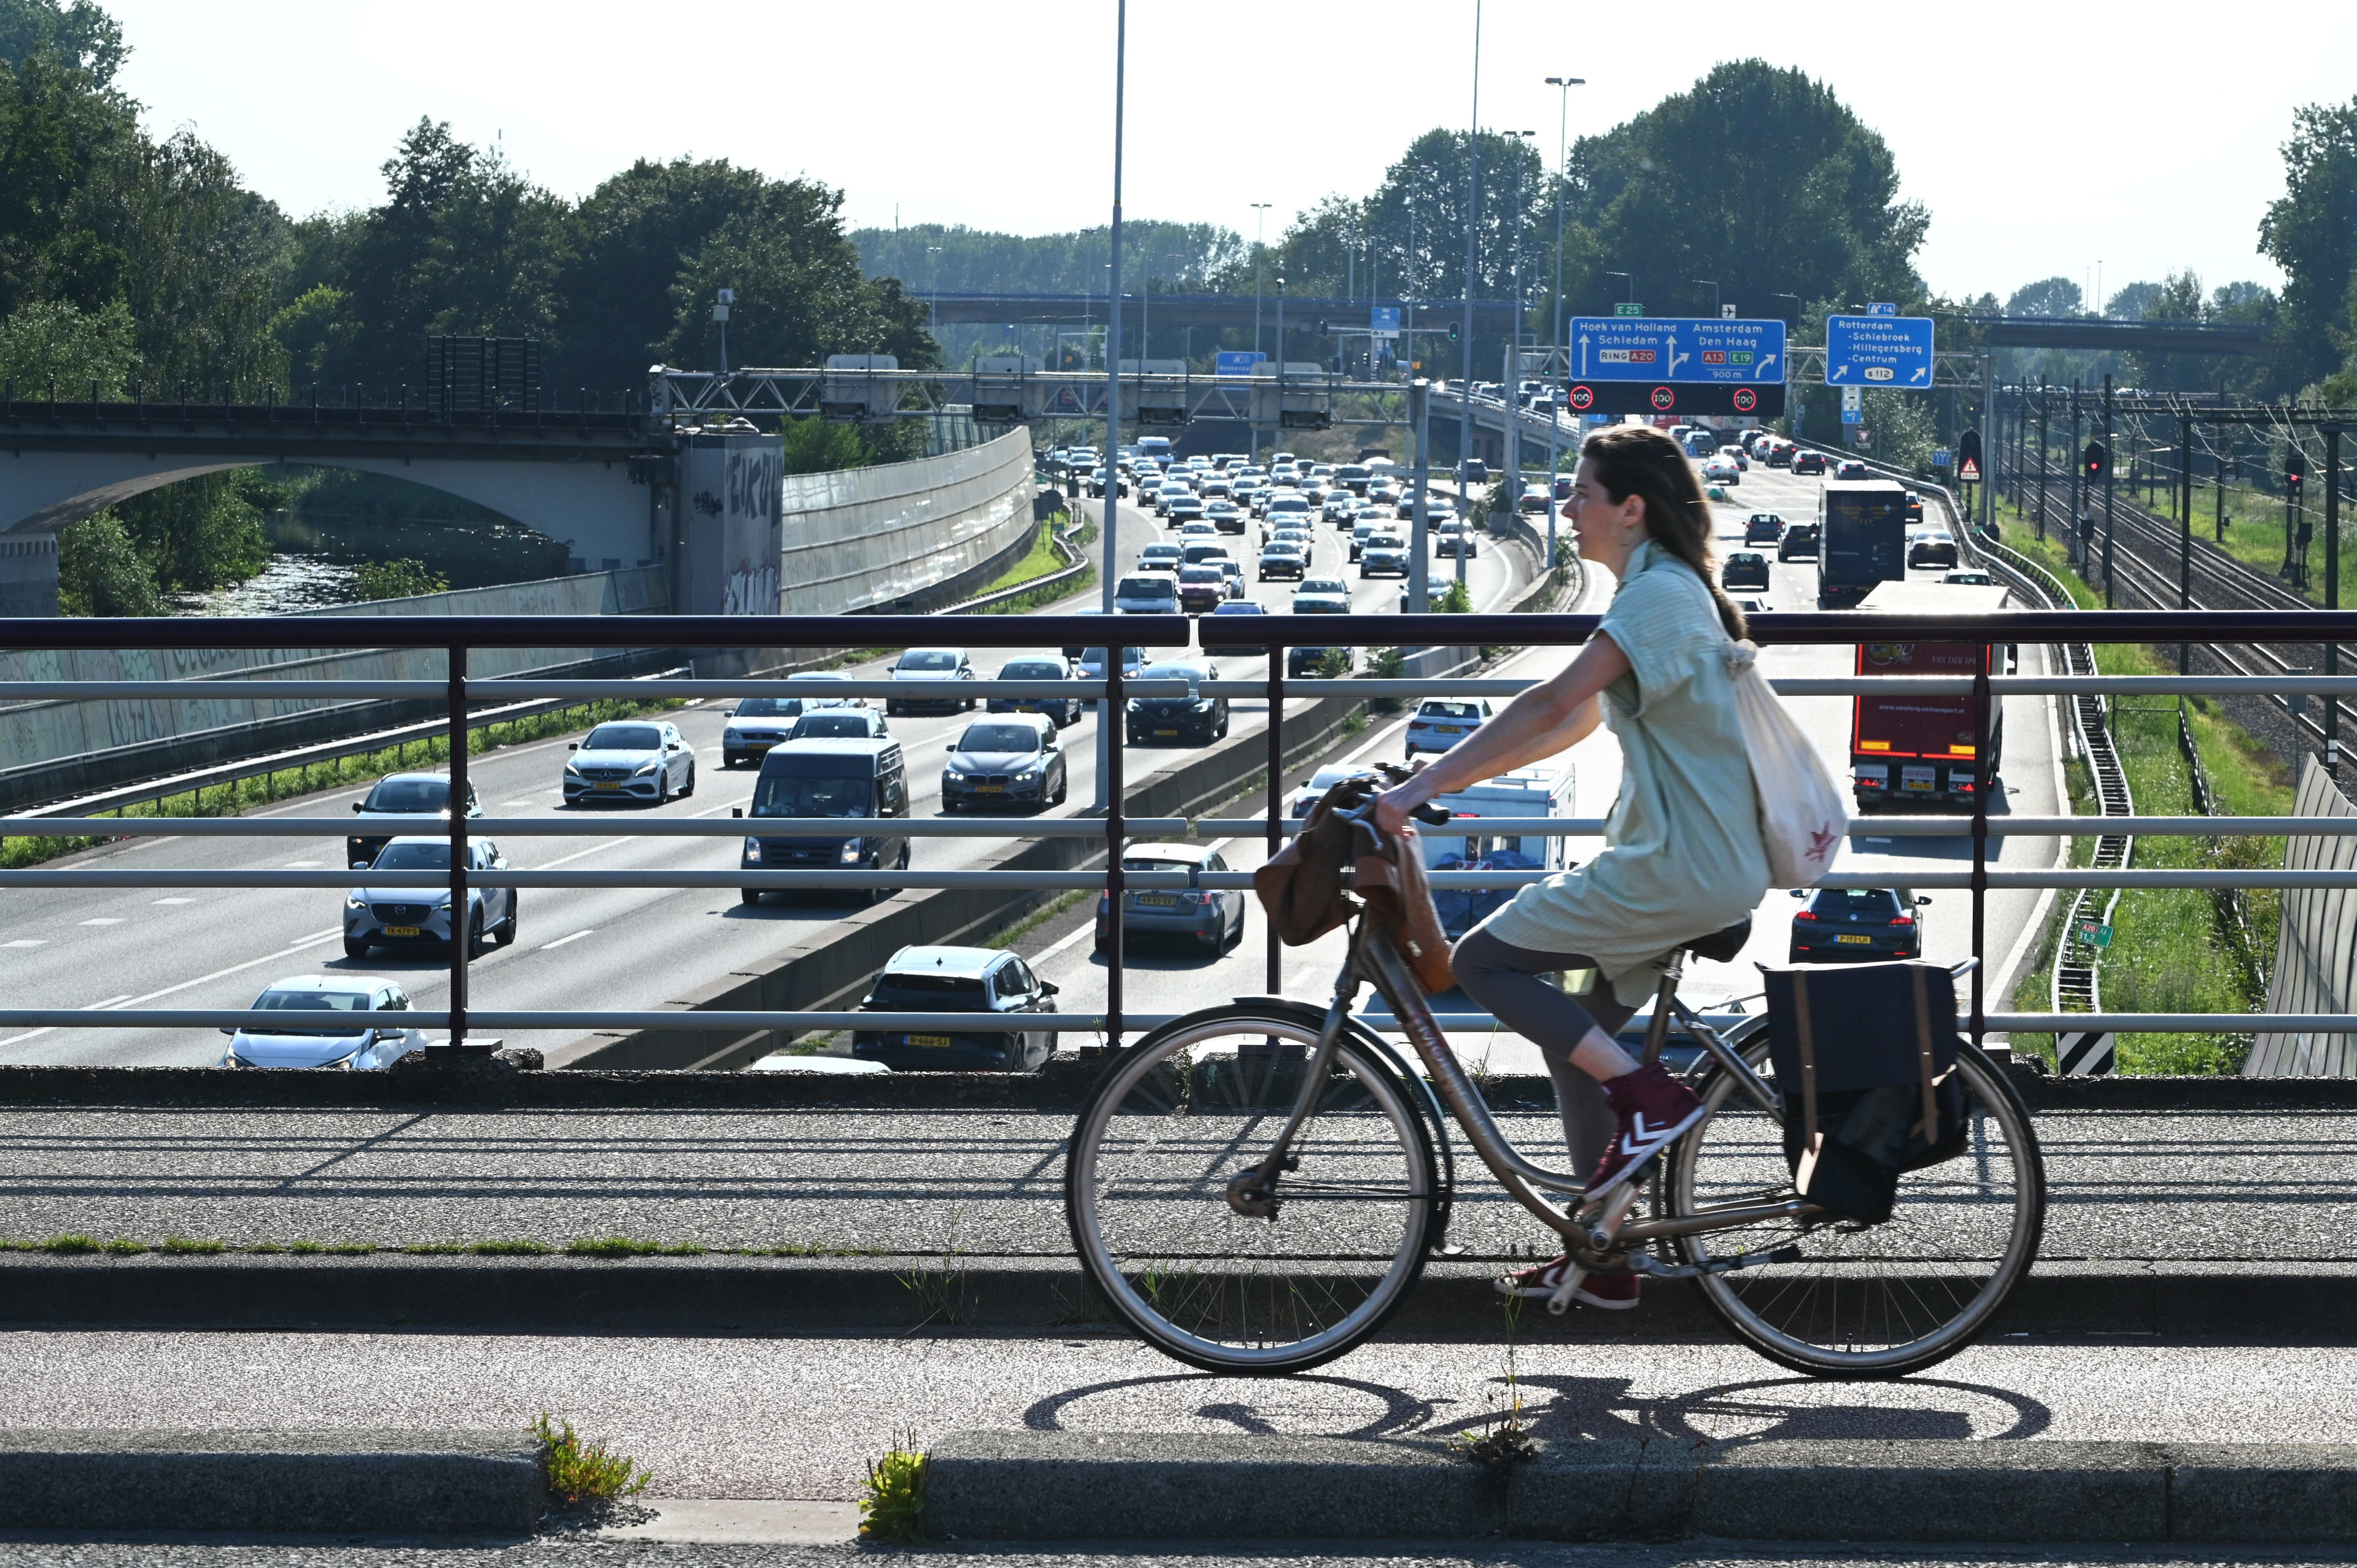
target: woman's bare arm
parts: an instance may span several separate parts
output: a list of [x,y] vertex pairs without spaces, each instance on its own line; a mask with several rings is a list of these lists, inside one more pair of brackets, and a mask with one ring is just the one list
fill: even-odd
[[1609,634],[1599,632],[1562,672],[1517,696],[1470,736],[1405,782],[1376,798],[1376,821],[1385,832],[1396,834],[1405,826],[1409,811],[1437,797],[1555,755],[1592,733],[1600,719],[1599,694],[1631,666]]

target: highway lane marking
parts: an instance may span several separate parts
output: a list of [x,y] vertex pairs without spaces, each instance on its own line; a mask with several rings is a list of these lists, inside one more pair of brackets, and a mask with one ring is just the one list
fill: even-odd
[[595,933],[593,929],[585,929],[543,945],[538,950],[548,950],[558,948]]
[[[138,996],[118,996],[92,1005],[101,1008],[112,1008],[119,1004],[132,1006],[158,999],[264,963],[285,958],[303,950],[341,936],[339,926],[306,938],[277,950],[215,971],[210,973]],[[35,1030],[0,1041],[0,1047],[15,1045],[54,1031],[56,1026]]]
[[187,897],[164,897],[150,901],[153,906],[179,906],[191,904],[197,901],[193,898]]
[[322,861],[311,859],[304,859],[284,863],[285,868],[317,868],[325,865]]
[[0,948],[10,949],[31,949],[46,944],[46,940],[16,940],[0,944]]
[[110,926],[115,924],[124,923],[124,918],[94,918],[78,922],[83,927],[102,926]]
[[630,842],[630,838],[617,838],[599,843],[548,862],[534,869],[547,869],[554,868],[616,845]]

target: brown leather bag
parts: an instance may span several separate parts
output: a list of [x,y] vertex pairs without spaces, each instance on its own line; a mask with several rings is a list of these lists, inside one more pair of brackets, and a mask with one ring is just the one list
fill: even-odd
[[[1383,843],[1369,827],[1343,820],[1341,812],[1359,811],[1386,780],[1361,777],[1337,783],[1312,807],[1302,832],[1253,874],[1255,891],[1282,943],[1303,946],[1344,925],[1363,903],[1369,916],[1391,940],[1428,994],[1437,994],[1454,986],[1448,943],[1438,919],[1415,840]],[[1343,865],[1353,866],[1356,897],[1343,888]]]

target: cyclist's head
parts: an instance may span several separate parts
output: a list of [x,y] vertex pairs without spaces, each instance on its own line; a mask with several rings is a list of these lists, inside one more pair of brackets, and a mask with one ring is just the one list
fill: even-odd
[[1729,637],[1740,639],[1747,634],[1743,613],[1727,598],[1715,581],[1709,547],[1714,516],[1688,456],[1666,434],[1651,426],[1621,425],[1597,432],[1585,442],[1580,452],[1595,483],[1618,505],[1634,495],[1643,501],[1646,532],[1650,539],[1694,569],[1709,590]]

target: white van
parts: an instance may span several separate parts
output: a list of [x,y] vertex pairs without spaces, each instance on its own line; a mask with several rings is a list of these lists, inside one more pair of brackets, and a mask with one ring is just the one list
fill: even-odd
[[[1568,759],[1556,758],[1512,771],[1435,800],[1457,819],[1563,818],[1573,815],[1576,768]],[[1568,852],[1568,840],[1559,835],[1511,832],[1480,834],[1462,839],[1441,836],[1428,830],[1419,835],[1428,869],[1437,871],[1460,869],[1474,862],[1500,870],[1561,872],[1578,863]],[[1491,888],[1435,888],[1435,905],[1446,933],[1455,940],[1515,896],[1515,886]]]

